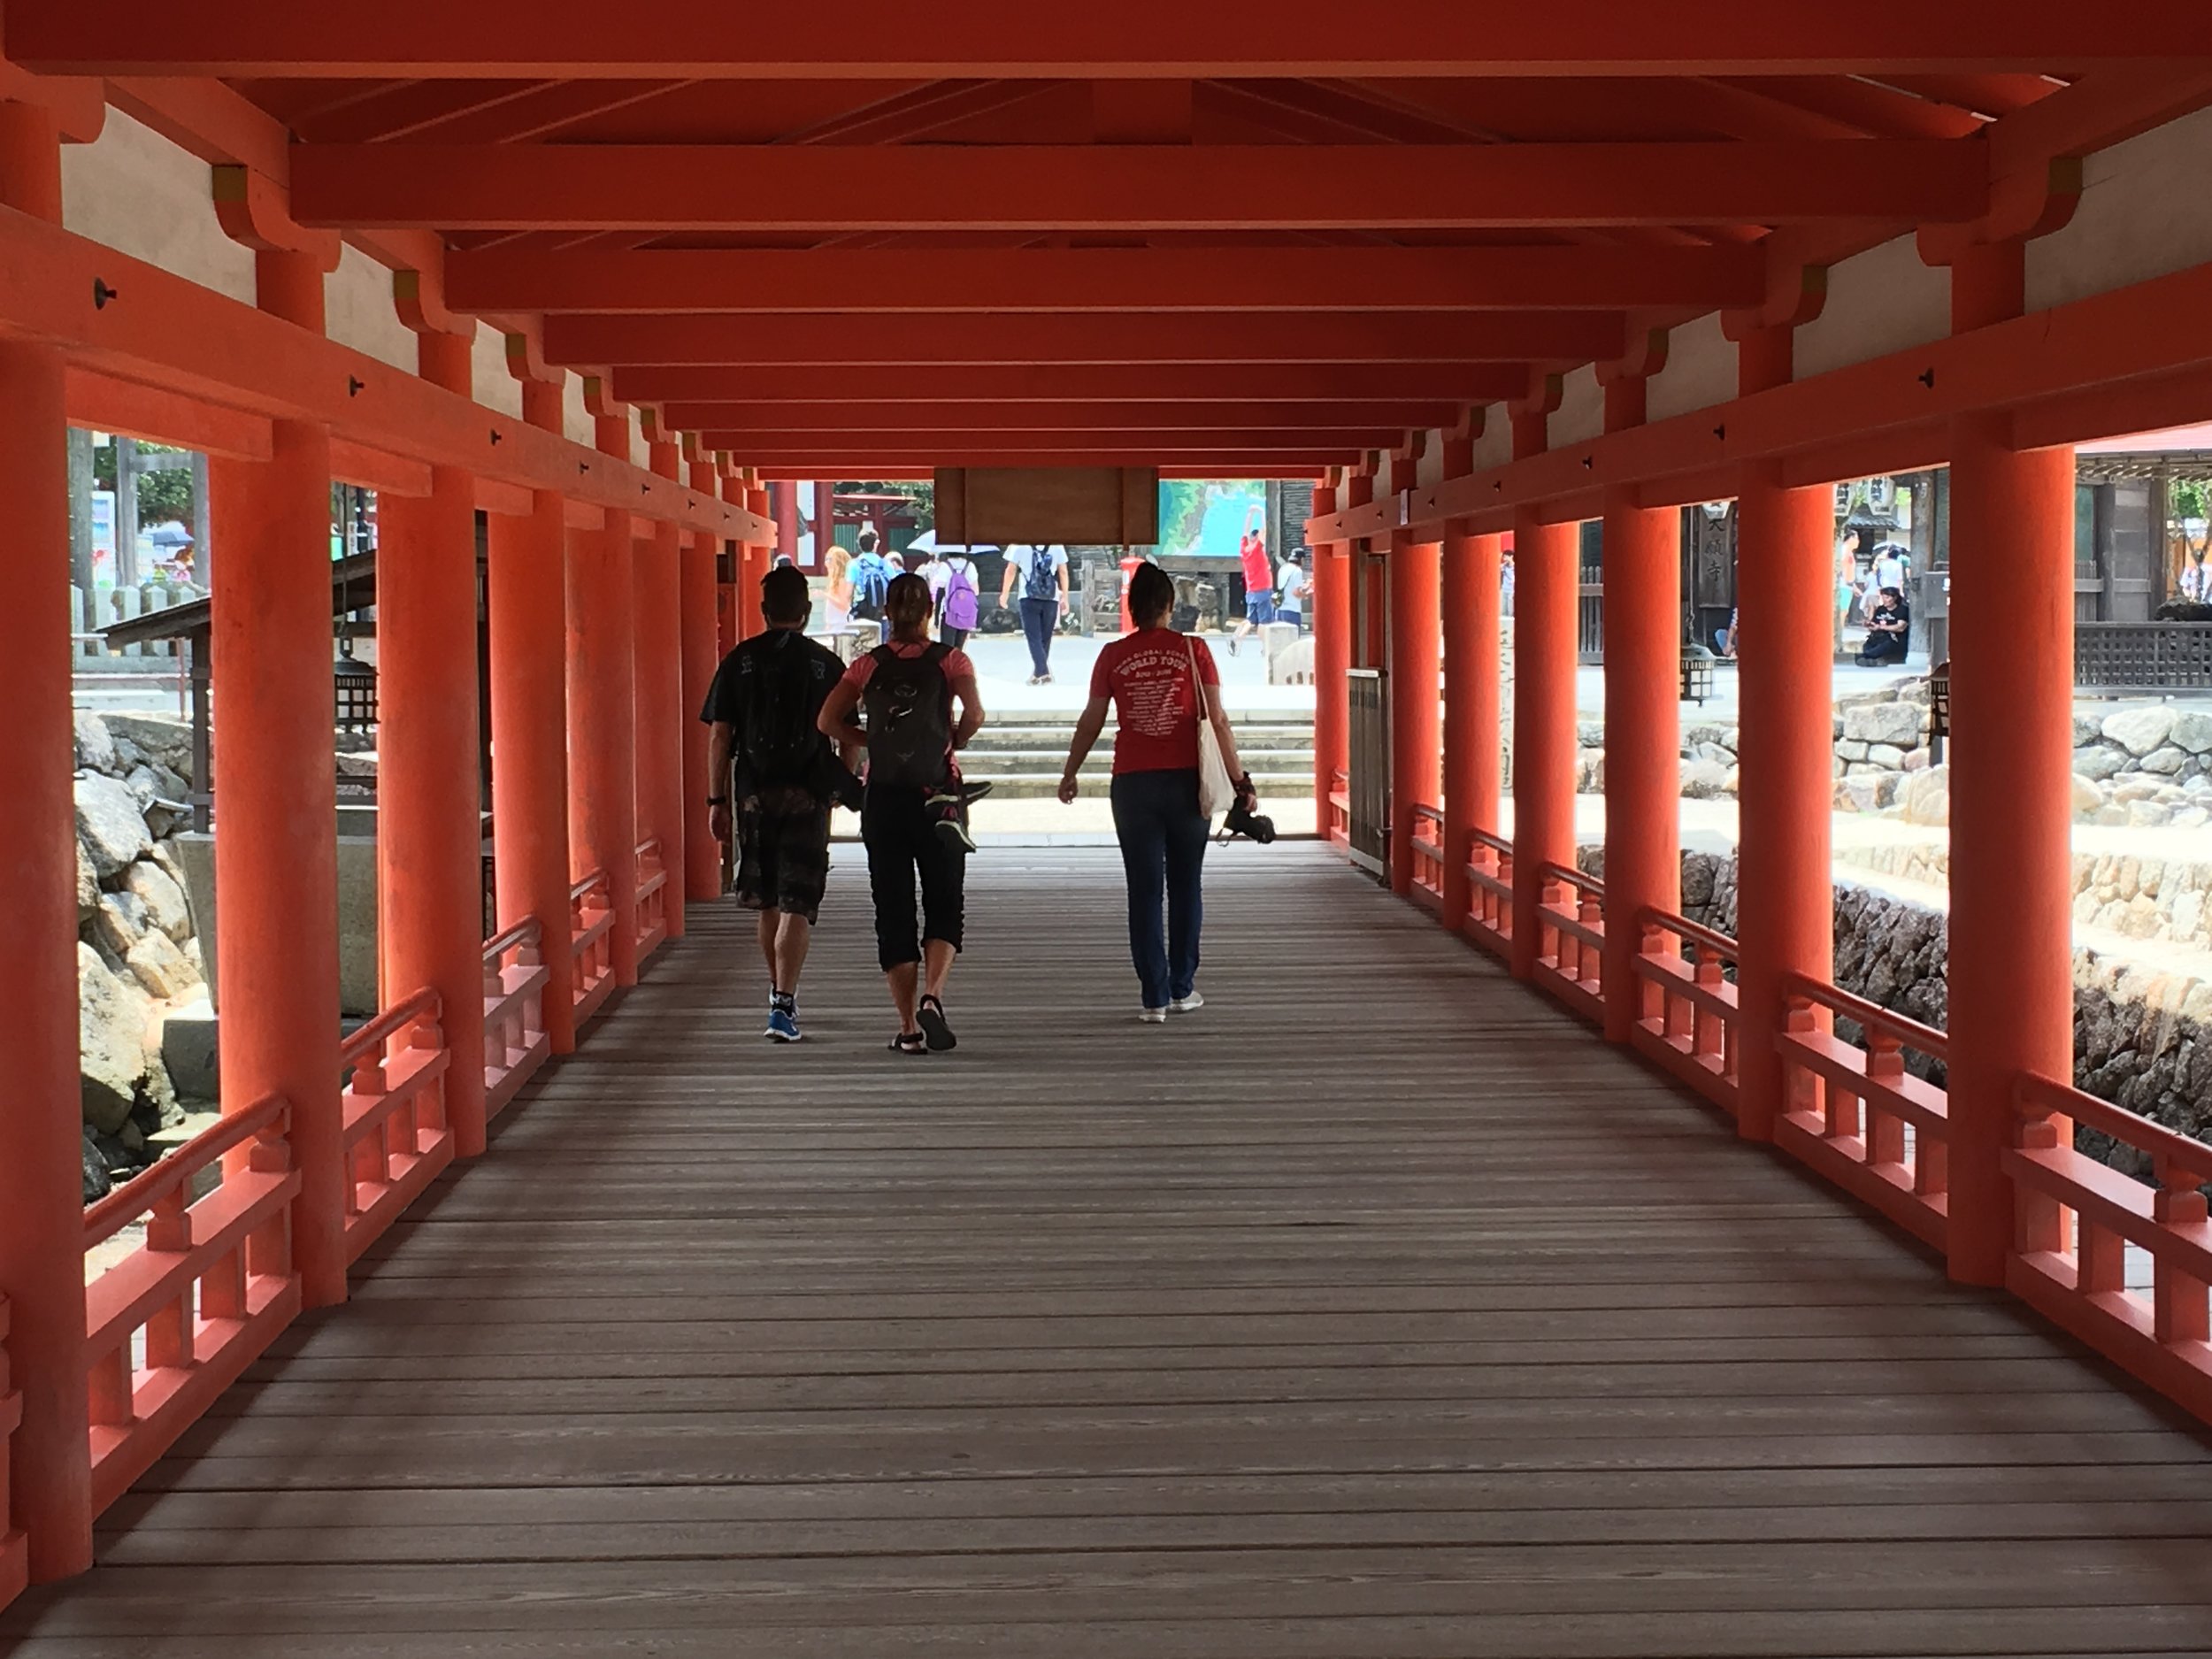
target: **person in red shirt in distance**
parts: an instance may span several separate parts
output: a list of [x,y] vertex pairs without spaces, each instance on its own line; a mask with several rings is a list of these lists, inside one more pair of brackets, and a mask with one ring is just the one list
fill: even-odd
[[1063,803],[1077,799],[1079,769],[1101,734],[1110,706],[1118,718],[1110,799],[1127,881],[1132,955],[1142,994],[1141,1021],[1163,1024],[1171,1011],[1193,1012],[1204,1003],[1194,983],[1200,964],[1202,863],[1211,825],[1199,807],[1199,723],[1202,698],[1241,802],[1249,809],[1256,800],[1218,694],[1218,671],[1205,643],[1167,626],[1176,597],[1173,581],[1158,565],[1146,563],[1132,575],[1128,595],[1136,630],[1104,648],[1094,666],[1089,701],[1079,721],[1058,792]]
[[1232,655],[1237,654],[1240,641],[1276,618],[1274,568],[1262,535],[1248,531],[1240,539],[1240,554],[1245,588],[1245,611],[1228,638]]

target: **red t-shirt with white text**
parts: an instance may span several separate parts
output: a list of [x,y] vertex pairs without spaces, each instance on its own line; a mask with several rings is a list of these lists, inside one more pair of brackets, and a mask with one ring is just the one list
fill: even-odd
[[1133,633],[1104,647],[1094,664],[1090,695],[1112,701],[1118,719],[1112,770],[1116,773],[1195,768],[1199,763],[1196,692],[1193,682],[1193,662],[1204,686],[1218,687],[1218,671],[1206,643],[1167,628],[1153,628]]

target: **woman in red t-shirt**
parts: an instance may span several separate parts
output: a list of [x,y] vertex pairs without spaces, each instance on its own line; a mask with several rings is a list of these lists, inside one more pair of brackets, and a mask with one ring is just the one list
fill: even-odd
[[1194,981],[1200,964],[1202,863],[1211,823],[1199,810],[1199,712],[1202,688],[1225,764],[1247,805],[1253,797],[1218,693],[1218,671],[1205,643],[1166,626],[1176,597],[1173,581],[1159,566],[1147,562],[1132,574],[1127,597],[1136,629],[1102,650],[1094,671],[1089,701],[1079,722],[1058,793],[1064,803],[1076,799],[1078,771],[1102,731],[1110,703],[1118,719],[1110,800],[1127,880],[1132,955],[1142,993],[1141,1021],[1162,1024],[1171,1010],[1186,1013],[1203,1005]]

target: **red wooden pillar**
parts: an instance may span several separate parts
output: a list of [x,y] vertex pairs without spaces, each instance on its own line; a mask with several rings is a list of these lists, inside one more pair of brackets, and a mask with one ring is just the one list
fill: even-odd
[[[309,1307],[345,1301],[344,1169],[339,1056],[339,991],[330,576],[331,482],[328,430],[313,423],[277,420],[266,463],[210,457],[211,533],[222,550],[214,569],[211,647],[213,701],[222,711],[213,753],[218,945],[222,1003],[219,1040],[224,1106],[242,1111],[274,1094],[289,1102],[291,1152],[303,1184],[294,1214],[295,1258]],[[262,251],[255,256],[260,307],[317,334],[323,328],[323,272],[312,255]]]
[[[570,821],[571,855],[578,878],[597,870],[607,877],[612,918],[611,956],[617,985],[637,982],[637,837],[633,677],[634,591],[632,518],[626,511],[609,509],[601,531],[572,536],[569,550],[567,608],[571,787]],[[628,415],[619,412],[596,417],[598,447],[603,453],[628,457]]]
[[[651,540],[639,542],[636,551],[637,654],[635,676],[640,840],[657,840],[668,877],[664,901],[668,938],[682,936],[685,879],[684,727],[682,645],[680,571],[685,532],[673,521],[655,523]],[[657,435],[649,449],[649,466],[656,474],[673,480],[680,475],[678,444]]]
[[[1345,542],[1315,543],[1311,548],[1313,592],[1310,605],[1314,641],[1314,790],[1317,831],[1325,838],[1331,829],[1335,773],[1347,768],[1348,753],[1346,675],[1350,657],[1350,593],[1348,551]],[[1337,493],[1332,485],[1324,484],[1316,488],[1313,511],[1317,518],[1337,511]]]
[[[489,522],[488,575],[497,915],[502,930],[533,917],[538,918],[548,978],[541,1016],[554,1053],[574,1049],[573,974],[571,933],[565,664],[567,535],[565,499],[556,492],[538,491],[528,517],[494,514]],[[525,419],[543,430],[561,430],[561,388],[527,379],[521,385]]]
[[[12,1446],[13,1522],[27,1532],[30,1576],[42,1582],[81,1571],[92,1564],[81,1181],[81,1102],[78,1072],[74,816],[72,776],[70,647],[58,623],[71,578],[63,358],[56,349],[20,337],[0,342],[0,495],[9,547],[9,603],[0,610],[0,781],[8,806],[0,815],[0,869],[8,876],[9,941],[0,958],[0,1286],[10,1300],[9,1359],[23,1416]],[[0,201],[17,211],[60,222],[59,132],[50,113],[22,104],[0,104]]]
[[1441,758],[1440,735],[1440,545],[1402,531],[1394,537],[1388,572],[1392,770],[1390,879],[1393,891],[1402,897],[1411,892],[1414,874],[1415,804],[1437,805]]
[[[1517,977],[1532,973],[1540,946],[1538,916],[1546,883],[1542,865],[1573,865],[1575,847],[1573,815],[1578,750],[1575,706],[1579,568],[1576,526],[1541,523],[1532,508],[1518,512],[1514,531],[1516,564],[1514,760],[1514,908],[1511,967]],[[1517,460],[1541,454],[1548,446],[1547,416],[1540,413],[1515,416],[1514,447]]]
[[[1740,488],[1738,603],[1743,642],[1739,654],[1740,788],[1738,907],[1740,1133],[1770,1141],[1785,1085],[1776,1042],[1787,1024],[1783,979],[1793,972],[1825,980],[1832,972],[1832,634],[1834,532],[1833,492],[1828,486],[1788,488],[1773,463],[1747,466]],[[1747,396],[1791,379],[1791,330],[1778,326],[1753,331],[1740,342],[1742,389]]]
[[[720,846],[711,833],[707,797],[726,792],[709,774],[709,729],[697,718],[707,699],[718,662],[716,565],[720,543],[718,536],[704,531],[691,534],[680,555],[681,694],[678,714],[682,732],[683,871],[686,897],[694,902],[707,902],[720,896],[722,867]],[[688,468],[690,488],[710,497],[718,494],[718,480],[711,460],[693,459]]]
[[[740,570],[737,594],[740,639],[749,638],[761,632],[764,626],[761,606],[760,583],[771,566],[774,552],[780,549],[797,558],[795,541],[777,550],[765,544],[745,544]],[[747,511],[765,518],[769,509],[768,491],[754,486],[744,492]]]
[[[1606,856],[1604,874],[1606,924],[1602,965],[1606,1037],[1613,1042],[1627,1042],[1642,1010],[1635,964],[1642,940],[1638,915],[1646,909],[1678,912],[1680,900],[1679,808],[1680,532],[1677,510],[1640,508],[1632,491],[1619,490],[1608,496],[1603,528]],[[1641,376],[1619,379],[1607,387],[1609,431],[1643,424],[1647,381]]]
[[[428,497],[380,497],[378,566],[380,918],[387,996],[396,1002],[427,986],[441,996],[442,1031],[453,1059],[442,1087],[457,1156],[474,1156],[485,1148],[482,889],[473,480],[459,467],[437,465]],[[460,335],[428,331],[418,336],[422,378],[464,396],[472,395],[470,342]]]
[[[1950,751],[1952,845],[1972,855],[1952,859],[1948,954],[1950,1273],[1967,1283],[2001,1284],[2012,1227],[2012,1194],[2000,1159],[2012,1141],[2014,1084],[2025,1073],[2070,1083],[2073,1056],[2070,858],[2075,464],[2071,449],[2016,450],[2001,419],[1978,415],[1955,423],[1951,448],[1952,713]],[[2022,311],[2022,242],[1970,249],[1952,265],[1954,329],[1964,332]]]
[[1445,707],[1443,718],[1444,897],[1441,921],[1457,932],[1471,911],[1471,896],[1466,872],[1470,832],[1479,827],[1494,833],[1498,826],[1502,770],[1501,595],[1502,536],[1473,534],[1455,528],[1444,543],[1441,572],[1442,647]]

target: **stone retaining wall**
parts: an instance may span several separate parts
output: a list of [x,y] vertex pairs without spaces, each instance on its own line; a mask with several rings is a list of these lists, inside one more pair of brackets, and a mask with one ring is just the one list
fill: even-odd
[[81,1064],[87,1198],[104,1193],[111,1179],[133,1173],[152,1161],[147,1140],[181,1118],[176,1093],[160,1054],[160,1032],[168,1011],[201,993],[200,943],[172,836],[185,825],[192,760],[189,726],[180,721],[139,715],[97,715],[80,710],[74,718]]
[[[2208,840],[2206,858],[2196,860],[2112,853],[2075,853],[2072,863],[2075,920],[2136,939],[2212,950],[2212,840]],[[1846,849],[1839,855],[1842,862],[1873,872],[1938,887],[1948,885],[1950,849],[1940,842],[1894,842]]]

